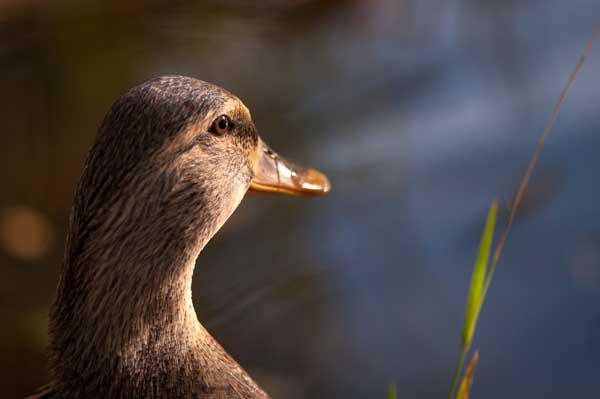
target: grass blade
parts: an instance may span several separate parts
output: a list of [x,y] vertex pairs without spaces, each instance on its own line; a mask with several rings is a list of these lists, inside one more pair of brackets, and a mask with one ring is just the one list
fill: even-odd
[[391,384],[388,386],[387,399],[396,399],[397,395],[396,388],[396,384]]
[[478,318],[486,292],[487,271],[491,250],[497,215],[497,204],[495,200],[491,206],[487,216],[486,224],[481,238],[478,252],[471,279],[471,283],[468,296],[462,335],[461,350],[460,356],[454,373],[448,398],[452,399],[454,395],[463,366],[464,361],[472,341]]
[[471,343],[483,300],[484,289],[483,291],[492,245],[497,213],[497,204],[494,200],[489,210],[483,234],[481,239],[478,253],[471,280],[471,284],[468,296],[465,318],[463,326],[462,341],[462,348],[467,350]]

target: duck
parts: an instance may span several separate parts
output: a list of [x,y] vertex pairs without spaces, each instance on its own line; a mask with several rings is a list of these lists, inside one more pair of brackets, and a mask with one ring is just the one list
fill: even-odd
[[199,321],[192,302],[192,275],[200,252],[231,215],[247,194],[257,193],[316,196],[328,193],[332,185],[323,173],[290,161],[270,149],[260,137],[249,111],[239,98],[219,86],[186,76],[164,76],[150,80],[131,89],[116,100],[104,118],[86,158],[70,214],[64,257],[55,298],[50,308],[48,357],[51,382],[29,399],[114,398],[130,399],[149,398],[253,399],[270,397],[208,332]]

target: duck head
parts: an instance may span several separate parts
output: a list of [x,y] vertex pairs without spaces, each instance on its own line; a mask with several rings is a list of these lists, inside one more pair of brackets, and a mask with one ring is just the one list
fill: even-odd
[[[82,185],[97,186],[104,179],[109,180],[114,189],[140,189],[145,202],[155,200],[164,203],[173,192],[188,188],[201,191],[205,207],[227,211],[223,216],[227,218],[241,200],[245,193],[271,193],[310,196],[325,194],[330,191],[330,183],[322,173],[289,161],[271,150],[259,136],[249,111],[240,99],[220,87],[188,77],[173,76],[155,79],[132,89],[116,102],[106,117],[88,159]],[[92,187],[83,187],[89,192],[94,191]]]

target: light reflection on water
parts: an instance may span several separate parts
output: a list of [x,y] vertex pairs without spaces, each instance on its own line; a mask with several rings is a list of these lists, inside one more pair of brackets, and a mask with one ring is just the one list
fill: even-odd
[[[131,86],[158,74],[187,74],[221,85],[240,96],[250,109],[263,138],[284,155],[326,171],[334,187],[329,197],[307,201],[295,198],[249,198],[201,256],[194,284],[197,312],[226,348],[278,397],[383,397],[386,385],[395,380],[403,397],[441,397],[446,391],[457,352],[464,300],[478,237],[490,199],[509,200],[562,84],[597,22],[600,6],[595,0],[499,2],[495,1],[399,2],[381,0],[364,5],[358,2],[295,2],[295,6],[255,7],[238,3],[137,6],[97,5],[84,11],[67,4],[56,7],[34,2],[25,9],[5,10],[0,23],[10,34],[2,41],[2,80],[8,94],[3,101],[2,168],[2,209],[23,205],[45,214],[57,235],[63,234],[75,179],[100,119],[116,96]],[[594,51],[574,86],[542,158],[525,214],[516,223],[483,313],[477,339],[481,354],[474,397],[588,397],[600,394],[597,366],[600,327],[598,265],[600,219],[595,181],[599,164],[598,111],[600,51]],[[63,242],[58,240],[42,261],[21,260],[2,249],[0,303],[8,328],[0,336],[3,392],[20,396],[44,381],[40,344],[16,336],[43,323],[30,323],[32,314],[39,320],[52,297]]]

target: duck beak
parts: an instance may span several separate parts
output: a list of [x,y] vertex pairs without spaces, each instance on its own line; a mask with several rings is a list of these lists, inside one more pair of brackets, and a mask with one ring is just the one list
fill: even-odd
[[300,196],[316,196],[328,193],[331,188],[330,182],[325,175],[314,169],[300,166],[281,157],[273,151],[260,139],[258,147],[258,158],[256,166],[255,175],[251,182],[249,193],[272,193],[293,195]]

